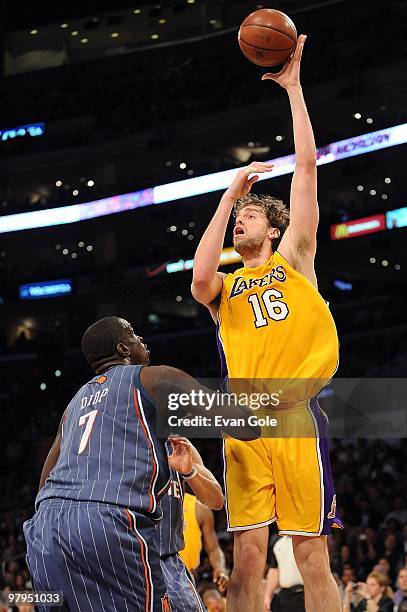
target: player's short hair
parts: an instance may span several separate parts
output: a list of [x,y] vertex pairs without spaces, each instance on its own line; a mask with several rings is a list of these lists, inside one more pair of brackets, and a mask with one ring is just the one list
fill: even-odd
[[84,333],[81,340],[81,346],[84,356],[91,367],[94,368],[105,360],[115,355],[117,344],[125,339],[125,331],[129,328],[129,324],[126,320],[116,316],[108,316],[97,321],[88,327]]
[[237,200],[233,209],[233,215],[236,218],[240,211],[244,208],[250,205],[258,206],[265,214],[271,227],[279,229],[281,235],[277,238],[273,239],[273,246],[276,247],[279,243],[289,223],[289,211],[284,204],[283,201],[268,195],[263,195],[249,194]]

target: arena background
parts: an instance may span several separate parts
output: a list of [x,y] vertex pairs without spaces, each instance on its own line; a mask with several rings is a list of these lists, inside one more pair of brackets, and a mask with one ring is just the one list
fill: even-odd
[[[56,432],[61,413],[75,391],[91,374],[79,348],[81,334],[88,324],[105,315],[116,314],[128,318],[148,342],[154,364],[164,363],[180,367],[196,376],[218,376],[219,369],[214,330],[209,314],[192,300],[190,260],[222,192],[211,191],[215,173],[242,166],[251,161],[274,159],[293,154],[291,116],[285,93],[273,83],[259,80],[263,71],[245,60],[237,44],[237,28],[246,15],[262,5],[283,10],[293,18],[299,32],[309,34],[302,64],[302,83],[322,160],[318,175],[321,221],[316,265],[321,294],[329,301],[340,335],[341,361],[337,377],[406,377],[407,328],[405,144],[407,140],[407,44],[403,29],[407,20],[407,3],[400,1],[375,2],[290,0],[263,4],[242,0],[185,0],[104,2],[57,3],[47,10],[43,5],[3,2],[0,32],[2,63],[0,106],[0,450],[0,532],[1,586],[20,590],[29,584],[24,559],[23,521],[32,514],[41,466]],[[374,566],[381,563],[395,589],[398,569],[407,562],[407,443],[383,432],[382,439],[331,440],[333,470],[344,531],[330,537],[331,565],[338,578],[364,579]],[[254,192],[268,192],[287,201],[291,177],[289,171],[255,186]],[[196,441],[208,466],[221,480],[218,441]],[[231,569],[233,545],[225,532],[224,512],[216,514],[217,531]],[[79,209],[63,208],[104,199],[104,216],[97,216],[98,205],[82,208],[82,221],[70,222]],[[211,576],[204,555],[196,578],[203,589]],[[198,195],[189,195],[189,184],[177,182],[203,176]],[[239,266],[225,259],[224,272]],[[166,191],[150,189],[177,181]],[[230,231],[224,247],[233,245]]]

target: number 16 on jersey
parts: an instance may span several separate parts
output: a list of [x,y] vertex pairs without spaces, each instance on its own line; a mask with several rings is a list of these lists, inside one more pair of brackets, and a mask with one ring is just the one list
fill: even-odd
[[261,304],[262,303],[267,314],[270,319],[276,321],[285,320],[289,313],[288,305],[279,298],[283,298],[283,294],[276,289],[266,289],[259,298],[258,294],[253,294],[248,297],[248,300],[252,307],[255,317],[254,323],[256,328],[267,326],[268,322],[267,318],[264,316]]

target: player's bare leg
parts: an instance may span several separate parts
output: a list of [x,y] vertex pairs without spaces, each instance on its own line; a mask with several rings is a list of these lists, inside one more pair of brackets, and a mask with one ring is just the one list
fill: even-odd
[[263,527],[234,533],[234,567],[230,578],[227,596],[227,610],[231,612],[257,612],[262,609],[262,599],[261,580],[264,574],[266,559],[268,540],[268,527]]
[[304,582],[305,604],[307,612],[342,612],[342,605],[339,590],[330,569],[329,559],[327,545],[327,536],[310,537],[302,536],[292,536],[294,555],[300,572]]

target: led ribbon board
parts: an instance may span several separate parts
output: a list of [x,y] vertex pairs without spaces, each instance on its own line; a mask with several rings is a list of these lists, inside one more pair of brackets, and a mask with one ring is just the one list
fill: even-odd
[[386,213],[386,225],[388,230],[395,229],[407,226],[407,206],[402,208],[393,210]]
[[0,130],[0,140],[3,141],[10,140],[27,136],[34,137],[38,136],[42,136],[45,132],[45,123],[35,123],[33,124],[29,124],[8,129]]
[[[166,184],[136,192],[111,197],[91,202],[38,211],[8,215],[0,217],[0,233],[47,227],[76,222],[135,209],[144,206],[167,203],[186,198],[226,189],[231,183],[240,168],[214,173],[207,175]],[[317,165],[323,165],[343,159],[402,144],[407,143],[407,123],[333,143],[317,149]],[[270,173],[260,175],[260,181],[292,173],[295,166],[295,154],[270,160],[274,162],[274,170]]]
[[330,228],[330,234],[331,240],[341,240],[373,233],[386,230],[386,222],[384,213],[357,219],[333,225]]
[[[236,263],[241,261],[241,256],[235,251],[233,247],[227,247],[222,249],[219,266],[230,265],[228,264]],[[194,260],[190,259],[186,260],[181,259],[176,262],[168,263],[165,268],[168,273],[172,273],[190,270],[193,266]]]
[[21,300],[37,299],[63,296],[72,293],[72,281],[69,279],[59,279],[61,280],[47,281],[20,285],[19,294]]
[[368,217],[360,218],[330,226],[330,236],[331,240],[341,240],[381,231],[401,228],[407,226],[407,206],[389,211]]

